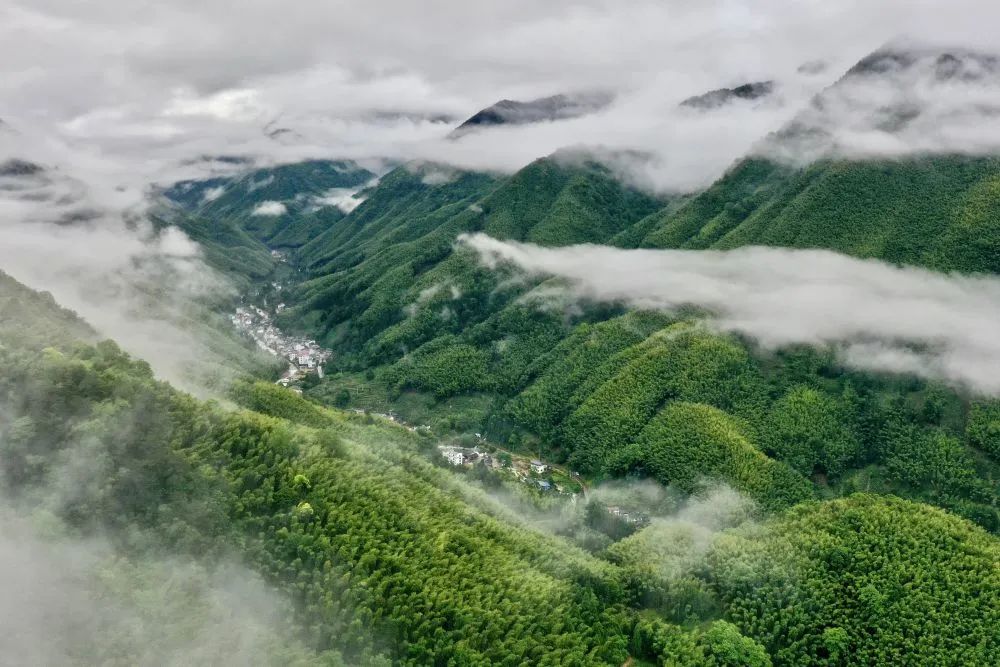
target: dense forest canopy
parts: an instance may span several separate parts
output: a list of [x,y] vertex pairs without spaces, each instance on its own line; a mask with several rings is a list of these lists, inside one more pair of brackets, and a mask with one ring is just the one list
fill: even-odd
[[[294,630],[265,616],[257,646],[273,664],[449,664],[621,664],[630,657],[668,664],[834,664],[852,654],[931,665],[954,660],[987,664],[997,659],[995,597],[1000,542],[961,518],[907,501],[859,493],[837,501],[810,501],[762,520],[771,499],[750,500],[758,477],[748,472],[749,496],[707,488],[688,509],[668,514],[603,552],[588,553],[570,540],[512,520],[510,510],[480,485],[441,468],[431,438],[389,423],[327,409],[269,383],[239,384],[232,398],[254,411],[199,402],[154,379],[147,365],[128,358],[112,343],[73,342],[87,327],[50,301],[5,278],[4,304],[31,303],[33,314],[54,328],[25,337],[3,332],[3,471],[6,507],[25,517],[33,540],[55,540],[63,545],[101,538],[116,566],[99,583],[110,591],[100,604],[97,631],[121,638],[114,643],[77,642],[67,649],[83,660],[130,661],[140,655],[149,632],[169,654],[193,604],[146,595],[119,601],[140,621],[123,627],[110,606],[125,591],[184,578],[166,558],[188,563],[198,617],[208,624],[235,593],[218,591],[209,584],[237,565],[260,574],[260,590],[294,610]],[[679,402],[657,419],[701,430],[714,447],[743,447],[764,462],[738,426],[713,424],[726,413],[695,403]],[[663,449],[665,477],[676,459],[668,443],[643,432],[635,442]],[[702,449],[732,466],[738,455]],[[788,619],[789,595],[801,614]],[[203,656],[225,649],[208,643]],[[53,333],[62,342],[42,348]]]

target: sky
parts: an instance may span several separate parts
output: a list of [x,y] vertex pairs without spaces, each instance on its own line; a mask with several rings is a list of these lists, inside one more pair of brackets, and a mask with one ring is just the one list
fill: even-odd
[[[92,168],[100,161],[119,186],[139,189],[150,181],[171,181],[198,155],[242,154],[264,161],[288,161],[305,156],[438,160],[464,167],[510,171],[559,148],[580,144],[651,152],[654,157],[640,185],[659,190],[690,190],[704,185],[769,132],[778,129],[855,62],[884,43],[900,38],[988,48],[1000,9],[980,1],[903,0],[822,2],[815,0],[635,0],[427,2],[301,0],[292,4],[249,0],[238,5],[211,1],[70,3],[63,0],[4,0],[0,5],[0,51],[5,75],[0,78],[0,119]],[[609,109],[587,118],[445,140],[455,123],[497,100],[603,90],[618,96]],[[777,98],[765,104],[739,105],[707,118],[677,111],[679,100],[719,87],[772,78],[780,84]],[[265,127],[290,129],[277,141],[265,136]]]

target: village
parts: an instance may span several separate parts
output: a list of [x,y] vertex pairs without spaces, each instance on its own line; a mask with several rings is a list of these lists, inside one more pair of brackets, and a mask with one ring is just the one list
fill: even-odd
[[[531,458],[491,447],[487,451],[479,446],[470,448],[451,445],[439,445],[438,449],[442,457],[453,466],[469,468],[483,466],[495,471],[508,474],[518,481],[532,487],[542,494],[554,494],[567,497],[574,505],[581,497],[587,501],[587,487],[579,473],[568,471],[540,460]],[[649,523],[649,517],[646,513],[632,508],[604,505],[605,511],[611,516],[627,524],[639,527]],[[480,434],[475,434],[483,444],[485,441]]]
[[[480,465],[529,486],[542,495],[554,494],[566,498],[575,504],[580,497],[587,498],[586,484],[579,474],[542,461],[489,445],[481,433],[473,435],[478,443],[472,447],[444,444],[438,445],[439,454],[452,466],[470,469]],[[318,341],[286,335],[274,324],[271,314],[255,305],[237,308],[231,319],[235,327],[253,340],[260,349],[274,356],[287,360],[290,365],[276,383],[301,394],[302,389],[294,385],[312,373],[322,380],[324,364],[333,356],[333,351],[320,347]],[[643,526],[649,520],[645,514],[609,505],[606,510],[609,514],[626,523]],[[396,423],[413,432],[429,431],[429,426],[407,424],[394,414],[369,413],[360,409],[353,409],[357,413],[380,417]],[[276,306],[275,310],[278,314],[286,307],[283,303]]]
[[[321,347],[316,341],[287,335],[274,325],[270,314],[259,306],[252,305],[245,307],[238,307],[230,319],[238,330],[251,338],[260,349],[274,356],[287,360],[289,366],[276,383],[286,387],[314,372],[319,378],[323,378],[323,366],[332,356],[332,351]],[[284,304],[278,304],[275,311],[282,312]]]
[[[566,471],[543,461],[492,447],[487,449],[477,445],[473,448],[442,444],[438,446],[439,452],[454,467],[471,467],[479,465],[498,471],[506,471],[519,481],[532,486],[542,493],[553,493],[569,495],[574,501],[579,494],[586,495],[586,488],[578,473]],[[475,436],[485,445],[486,441],[479,433]]]

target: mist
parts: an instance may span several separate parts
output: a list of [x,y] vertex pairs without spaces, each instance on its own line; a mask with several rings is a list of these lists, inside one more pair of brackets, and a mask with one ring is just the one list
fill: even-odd
[[636,308],[672,311],[687,305],[706,309],[705,326],[753,338],[764,349],[773,350],[796,344],[834,347],[844,363],[859,369],[915,374],[938,379],[983,394],[1000,395],[1000,288],[1000,279],[983,276],[945,275],[917,268],[902,268],[873,260],[861,260],[827,251],[751,247],[731,251],[629,250],[593,245],[547,248],[524,243],[500,241],[481,234],[460,236],[459,244],[473,249],[487,268],[510,264],[531,277],[554,276],[565,280],[565,291],[574,298],[626,304]]
[[692,574],[695,569],[705,565],[706,557],[720,535],[726,531],[736,528],[748,529],[756,524],[761,512],[754,502],[724,484],[706,484],[704,490],[683,502],[674,512],[652,517],[649,524],[633,535],[610,547],[609,553],[616,562],[637,567],[665,580]]
[[203,316],[197,304],[236,296],[231,284],[202,260],[200,247],[176,227],[155,228],[148,217],[149,201],[137,183],[117,182],[114,170],[102,159],[87,160],[86,155],[52,142],[38,141],[38,157],[47,161],[29,162],[23,160],[36,142],[22,132],[0,138],[0,268],[33,289],[50,292],[60,304],[76,312],[104,337],[112,338],[130,353],[149,362],[160,377],[201,395],[208,392],[209,375],[233,373],[213,362],[218,356],[205,334]]
[[[243,156],[261,165],[311,158],[429,160],[464,168],[508,173],[558,149],[579,146],[629,159],[617,165],[628,182],[657,192],[688,191],[704,186],[750,149],[796,159],[817,154],[814,146],[757,144],[810,109],[810,102],[864,56],[905,34],[911,42],[996,51],[997,42],[988,27],[1000,20],[1000,8],[976,0],[859,2],[733,2],[562,0],[541,5],[526,2],[436,3],[418,9],[394,0],[358,4],[304,0],[277,22],[270,2],[246,2],[237,16],[222,7],[185,0],[163,8],[112,1],[86,11],[63,2],[13,0],[0,9],[0,43],[8,74],[0,84],[0,116],[8,126],[65,146],[117,181],[167,184],[193,175],[199,156]],[[865,84],[829,95],[808,121],[834,137],[833,150],[849,155],[905,155],[933,151],[982,151],[996,146],[995,118],[979,109],[997,106],[1000,96],[992,79],[972,90],[960,84],[926,85],[920,76],[905,76],[906,92]],[[589,93],[613,96],[611,106],[585,117],[471,132],[456,141],[448,138],[457,123],[501,99],[528,100],[551,95]],[[702,114],[678,108],[680,100],[712,90],[765,79],[776,82],[776,94],[757,102],[732,104]],[[886,132],[878,112],[886,95],[904,95],[908,107],[927,111],[902,131]]]
[[25,665],[113,664],[123,660],[135,665],[212,665],[283,664],[295,655],[284,619],[290,612],[289,605],[250,571],[234,562],[208,568],[189,558],[135,558],[122,555],[102,538],[72,538],[60,533],[55,516],[41,514],[31,519],[16,517],[6,509],[0,510],[0,584],[5,592],[0,607],[0,654]]

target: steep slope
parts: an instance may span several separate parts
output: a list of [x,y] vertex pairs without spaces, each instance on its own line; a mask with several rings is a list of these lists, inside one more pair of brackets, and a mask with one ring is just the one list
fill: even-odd
[[[948,237],[939,230],[945,205],[931,205],[992,168],[981,160],[942,158],[913,165],[858,163],[865,176],[841,187],[858,195],[885,193],[904,201],[914,174],[917,205],[884,224],[871,217],[837,227],[838,210],[872,216],[871,197],[852,208],[846,197],[814,199],[830,224],[813,224],[811,238],[792,234],[803,227],[804,206],[751,238],[751,224],[792,194],[836,180],[842,166],[827,162],[801,170],[758,159],[745,160],[705,193],[656,211],[663,203],[622,187],[599,165],[550,158],[537,161],[509,178],[458,172],[435,165],[412,166],[389,173],[356,210],[311,240],[290,258],[311,278],[284,294],[289,307],[278,317],[283,326],[310,332],[338,351],[326,379],[309,393],[327,402],[346,394],[351,407],[395,409],[408,419],[426,419],[440,428],[479,431],[514,448],[538,453],[595,478],[641,474],[690,492],[702,488],[702,477],[720,479],[775,509],[817,494],[841,494],[871,487],[948,507],[994,530],[1000,529],[996,460],[988,454],[992,446],[971,437],[973,426],[969,398],[920,379],[876,377],[846,371],[829,352],[795,351],[765,357],[746,342],[676,325],[694,313],[671,318],[634,313],[619,319],[622,309],[558,301],[547,284],[527,283],[503,268],[487,269],[453,243],[458,233],[483,230],[495,236],[555,245],[580,242],[621,243],[660,221],[658,244],[696,248],[765,241],[781,230],[792,237],[773,237],[774,244],[827,246],[856,254],[934,265],[934,247]],[[695,448],[663,447],[681,414],[687,415]],[[950,462],[938,480],[931,472],[934,460]]]
[[[111,342],[41,352],[42,341],[29,342],[6,328],[0,331],[0,357],[8,371],[0,381],[0,439],[5,507],[47,508],[71,535],[110,535],[122,559],[144,560],[149,552],[199,554],[206,568],[219,567],[234,549],[294,603],[301,622],[284,640],[310,647],[306,655],[284,652],[254,657],[270,664],[342,664],[332,646],[348,654],[350,664],[386,664],[372,657],[373,647],[387,648],[399,665],[441,662],[519,664],[525,660],[568,660],[581,664],[621,663],[627,656],[623,622],[628,623],[614,569],[564,542],[518,527],[491,513],[489,499],[428,462],[419,452],[429,444],[392,425],[365,424],[306,402],[286,390],[266,384],[238,388],[234,398],[275,416],[202,404],[153,379],[146,364],[128,359]],[[39,322],[65,319],[63,311],[37,297]],[[85,467],[76,462],[81,456],[99,462]],[[60,487],[71,472],[73,488]]]
[[[243,656],[254,663],[312,665],[540,664],[619,665],[637,659],[676,665],[823,665],[860,655],[873,662],[994,664],[997,659],[997,539],[963,520],[926,506],[869,495],[799,505],[756,524],[737,521],[735,529],[664,517],[607,550],[607,561],[533,527],[480,487],[430,462],[439,459],[432,441],[391,424],[324,408],[268,383],[237,385],[232,396],[245,409],[223,410],[216,404],[199,402],[153,379],[146,364],[129,359],[110,342],[42,350],[45,341],[0,327],[0,358],[8,372],[0,378],[0,470],[5,510],[32,518],[55,547],[78,554],[87,540],[109,540],[86,584],[102,598],[86,601],[96,621],[69,610],[67,618],[93,630],[80,640],[54,635],[52,654],[64,660],[129,662],[139,655],[154,663],[180,657],[211,662]],[[224,592],[231,606],[219,621],[207,582],[225,568],[233,552],[245,563],[240,588],[254,575],[267,584],[256,595],[284,602],[267,622],[249,624],[239,592]],[[4,279],[1,295],[31,302],[26,330],[41,332],[41,323],[79,322],[46,299]],[[696,430],[722,428],[730,438],[741,425],[717,425],[715,409],[676,405],[678,424]],[[134,598],[123,617],[89,605],[109,604],[124,596]],[[690,426],[698,411],[706,413],[706,423]],[[18,582],[33,591],[39,578]],[[198,632],[209,621],[214,632]]]
[[[792,122],[763,141],[756,154],[738,163],[715,184],[676,211],[664,211],[648,222],[649,230],[638,244],[645,247],[726,248],[755,244],[832,249],[850,254],[950,271],[1000,272],[997,219],[993,204],[1000,166],[986,136],[976,145],[934,140],[993,113],[990,106],[968,101],[1000,89],[1000,59],[993,55],[967,51],[890,46],[865,57],[832,86],[820,94]],[[911,150],[896,158],[871,158],[869,145],[926,147],[921,151]]]
[[50,294],[33,291],[0,270],[0,338],[9,340],[18,339],[24,344],[63,346],[68,346],[76,342],[91,342],[96,340],[97,336],[96,332],[73,312],[59,307]]
[[746,245],[769,245],[803,248],[826,248],[861,257],[873,257],[901,264],[918,265],[946,271],[1000,273],[1000,233],[995,196],[1000,186],[1000,159],[953,156],[887,161],[823,161],[804,168],[795,168],[758,158],[745,160],[679,210],[662,214],[640,245],[647,247],[703,248],[731,248]]
[[[758,244],[828,248],[850,254],[946,270],[1000,272],[993,194],[999,167],[995,158],[942,156],[887,160],[842,159],[832,153],[804,168],[757,156],[744,159],[704,193],[664,202],[630,190],[599,165],[561,155],[539,160],[510,177],[464,173],[434,164],[410,165],[388,174],[359,207],[302,246],[291,258],[308,279],[286,293],[289,306],[279,317],[281,325],[310,332],[338,351],[326,380],[309,390],[312,397],[360,408],[396,409],[406,418],[461,431],[481,432],[512,448],[564,462],[593,479],[628,476],[650,477],[688,493],[705,488],[705,477],[726,482],[774,510],[811,496],[843,495],[864,487],[942,506],[1000,531],[1000,481],[993,430],[995,405],[918,378],[857,373],[843,368],[832,351],[791,349],[764,355],[750,342],[701,330],[694,311],[668,317],[567,300],[550,281],[528,281],[503,266],[488,269],[453,243],[461,232],[482,231],[501,238],[556,245],[586,242],[700,249]],[[882,54],[864,62],[772,141],[788,141],[823,134],[823,105],[860,77],[888,77],[888,83],[965,80],[991,63],[974,57],[898,56]],[[906,130],[892,123],[886,133]]]
[[227,218],[218,219],[164,210],[154,213],[154,223],[159,226],[173,225],[184,231],[187,236],[200,244],[205,260],[214,268],[224,274],[243,291],[249,290],[250,286],[263,281],[273,274],[278,265],[267,246],[242,228],[238,222]]
[[261,242],[267,242],[273,247],[296,247],[342,216],[343,210],[353,205],[352,196],[376,176],[352,162],[317,160],[252,170],[234,177],[180,182],[165,190],[163,196],[196,217],[213,220],[229,220]]
[[[466,326],[486,316],[484,300],[503,305],[512,295],[492,294],[496,283],[468,257],[452,248],[459,233],[485,229],[496,235],[548,243],[603,242],[660,207],[658,200],[621,186],[604,168],[592,163],[574,164],[543,158],[505,181],[483,174],[457,173],[441,184],[438,167],[400,168],[386,176],[366,201],[348,217],[304,246],[295,258],[315,278],[301,285],[293,296],[298,303],[285,317],[287,322],[331,335],[339,326],[340,345],[346,352],[405,320],[404,307],[411,302],[431,306],[431,294],[462,294],[452,306],[459,308]],[[392,352],[398,355],[401,346],[414,348],[427,338],[398,339]]]

